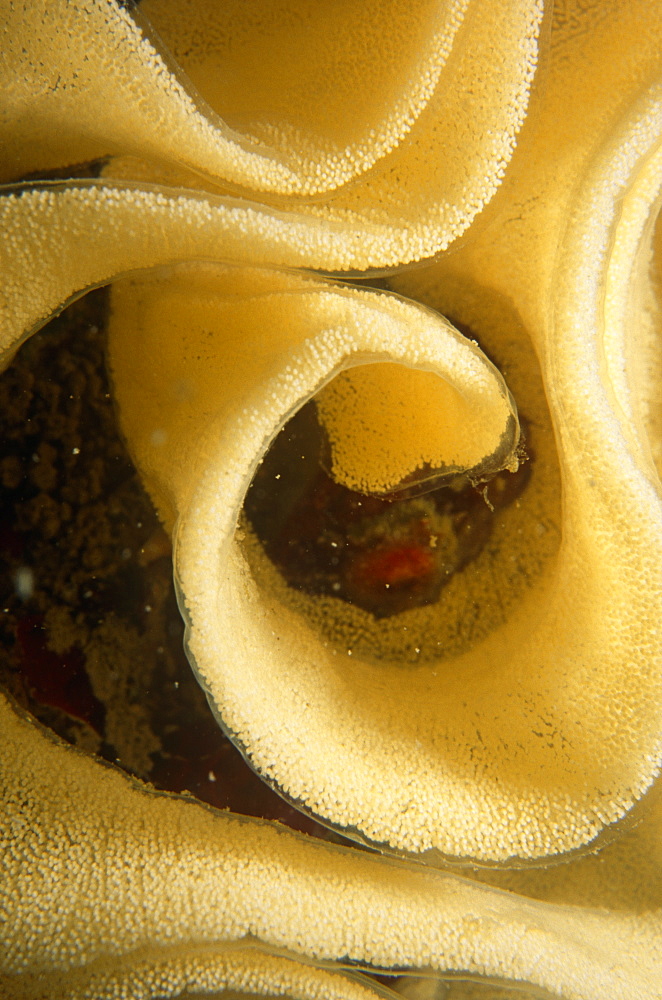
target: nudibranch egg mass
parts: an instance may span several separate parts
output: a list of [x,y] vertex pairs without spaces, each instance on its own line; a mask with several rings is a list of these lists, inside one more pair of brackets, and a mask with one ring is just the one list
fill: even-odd
[[[220,720],[260,772],[306,809],[363,838],[408,851],[440,850],[446,854],[493,859],[516,853],[551,853],[545,842],[522,843],[522,833],[504,818],[513,807],[500,791],[491,795],[486,761],[482,782],[473,777],[482,739],[490,739],[482,700],[531,698],[531,653],[519,668],[505,662],[499,628],[516,612],[531,626],[530,589],[552,567],[560,536],[560,491],[543,392],[528,368],[516,379],[527,417],[535,426],[536,469],[520,503],[499,517],[490,546],[446,586],[439,602],[384,620],[331,597],[315,597],[289,589],[236,519],[258,460],[290,413],[322,387],[322,412],[344,444],[339,459],[346,481],[377,490],[393,486],[426,461],[440,467],[450,446],[449,467],[470,473],[497,454],[500,466],[517,465],[518,423],[511,396],[494,366],[441,318],[392,296],[267,273],[218,271],[182,267],[150,278],[132,278],[113,286],[108,352],[120,418],[136,461],[167,525],[177,516],[176,571],[188,625],[188,651]],[[514,771],[523,782],[519,755],[486,747],[502,784]],[[341,400],[349,388],[363,390],[360,406],[339,405],[327,396],[342,377]],[[371,410],[378,401],[400,418],[374,422]],[[512,709],[504,706],[503,721],[514,740]],[[486,653],[479,644],[492,634],[496,645]],[[403,387],[418,389],[403,408]],[[539,741],[529,736],[528,756],[533,759]],[[532,836],[530,816],[521,825]]]
[[[383,1],[335,4],[325,13],[315,1],[262,5],[248,12],[245,4],[219,6],[214,2],[140,4],[136,16],[149,17],[208,100],[228,101],[234,131],[220,117],[225,105],[212,110],[158,42],[145,37],[128,12],[111,0],[89,3],[31,2],[4,4],[2,33],[4,105],[0,141],[6,150],[0,178],[7,180],[52,167],[118,152],[149,159],[151,180],[159,179],[158,162],[172,186],[195,188],[198,183],[251,196],[272,194],[277,205],[302,206],[323,224],[340,226],[344,245],[316,260],[313,251],[304,263],[327,270],[391,266],[434,254],[459,236],[496,191],[515,146],[515,137],[524,117],[536,63],[542,0],[507,0],[496,7],[481,0],[424,1],[413,15],[410,4]],[[246,53],[246,84],[232,66],[243,48]],[[286,51],[274,82],[273,67],[284,44]],[[93,49],[99,72],[90,69],[89,51]],[[310,195],[327,196],[317,205],[307,204]],[[275,115],[260,126],[252,116]],[[350,103],[352,115],[342,115],[339,107]],[[348,254],[348,237],[357,244]]]
[[[161,794],[53,739],[0,696],[5,759],[14,766],[3,778],[3,807],[24,816],[24,854],[6,850],[2,854],[3,878],[15,888],[3,933],[0,996],[11,998],[66,1000],[127,997],[178,997],[188,988],[193,995],[227,991],[310,1000],[325,996],[345,1000],[396,999],[397,995],[371,981],[354,980],[324,965],[334,958],[354,968],[452,970],[529,982],[566,997],[654,998],[657,994],[659,962],[653,925],[618,911],[551,905],[438,871],[324,843],[294,833],[279,825],[215,812],[186,797]],[[630,867],[648,841],[632,836],[608,874],[618,887],[631,887]],[[43,904],[50,893],[58,895],[56,912]],[[538,990],[517,989],[516,995],[540,997]],[[461,981],[452,996],[465,997]],[[582,901],[581,881],[575,899]]]
[[[108,354],[121,427],[164,525],[171,532],[188,655],[220,724],[268,784],[337,831],[394,857],[299,838],[276,825],[218,813],[184,796],[163,795],[60,743],[0,695],[0,997],[160,997],[215,992],[356,1000],[393,994],[373,981],[343,974],[340,967],[490,977],[533,998],[541,989],[568,1000],[655,1000],[662,980],[662,821],[657,783],[662,757],[662,507],[660,500],[660,205],[662,185],[662,8],[644,0],[455,0],[422,2],[214,4],[211,0],[144,0],[134,9],[113,0],[0,0],[0,178],[13,184],[0,197],[0,352],[7,363],[22,340],[83,291],[109,283]],[[243,506],[261,462],[291,417],[313,401],[326,439],[328,470],[341,488],[387,496],[431,476],[453,485],[527,470],[511,503],[495,506],[487,537],[428,602],[389,614],[289,585]],[[427,266],[388,274],[388,293],[338,279],[424,260]],[[442,986],[450,1000],[467,1000],[478,987],[457,980]],[[102,176],[66,176],[94,158]]]

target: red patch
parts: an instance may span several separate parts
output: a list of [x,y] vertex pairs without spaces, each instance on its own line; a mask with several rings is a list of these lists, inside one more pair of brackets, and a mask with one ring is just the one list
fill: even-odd
[[102,736],[106,709],[94,696],[86,670],[84,653],[78,648],[73,647],[62,654],[57,654],[47,648],[47,635],[42,616],[28,616],[17,623],[17,638],[21,656],[21,671],[33,696],[38,703],[61,709],[71,716],[87,723]]
[[377,587],[405,586],[414,582],[418,582],[434,573],[435,567],[432,551],[413,545],[401,545],[393,547],[381,547],[364,553],[356,558],[352,568],[355,578],[360,577],[368,586]]

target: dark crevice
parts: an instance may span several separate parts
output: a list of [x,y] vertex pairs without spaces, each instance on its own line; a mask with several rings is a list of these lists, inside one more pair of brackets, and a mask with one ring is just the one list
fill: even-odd
[[533,452],[528,448],[528,461],[522,461],[517,472],[501,471],[487,483],[476,486],[465,476],[455,476],[449,484],[416,497],[384,498],[357,493],[335,482],[325,470],[324,437],[317,418],[314,402],[306,404],[280,432],[261,463],[246,496],[244,512],[267,555],[289,585],[313,595],[331,595],[358,606],[380,619],[411,608],[436,602],[446,584],[479,556],[492,534],[496,514],[522,496],[531,475]]

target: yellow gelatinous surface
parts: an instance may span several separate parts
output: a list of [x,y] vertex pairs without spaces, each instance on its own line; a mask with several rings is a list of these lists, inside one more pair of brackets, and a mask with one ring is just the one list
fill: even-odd
[[[367,226],[375,228],[374,245],[366,244],[356,268],[390,265],[435,254],[459,235],[497,190],[523,120],[536,63],[542,8],[541,0],[510,0],[496,7],[482,0],[419,4],[414,18],[409,3],[320,5],[314,3],[228,8],[221,19],[214,3],[141,5],[172,47],[213,105],[212,110],[177,69],[172,55],[154,44],[127,12],[110,1],[4,3],[1,144],[0,178],[11,181],[31,171],[123,151],[149,160],[148,171],[154,181],[162,179],[159,164],[174,166],[177,186],[240,185],[248,194],[303,195],[326,193],[361,177],[346,195],[314,210],[316,215],[358,231]],[[241,72],[232,72],[232,61],[241,59],[242,46],[258,112],[256,122],[234,95],[243,89]],[[340,124],[339,107],[352,107],[347,126]],[[222,118],[226,108],[236,127],[232,131]],[[259,88],[270,92],[270,100],[259,100]]]
[[[656,139],[654,104],[607,143],[624,151],[600,154],[577,199],[557,266],[554,246],[532,266],[520,255],[517,268],[504,270],[502,243],[513,261],[519,239],[542,247],[542,225],[572,193],[570,172],[543,178],[557,197],[530,201],[528,213],[508,226],[488,228],[447,261],[457,295],[445,287],[439,303],[477,329],[489,328],[493,297],[515,296],[528,334],[541,353],[541,373],[552,409],[564,494],[561,516],[551,476],[542,487],[541,506],[505,523],[497,561],[527,580],[528,590],[514,587],[520,604],[511,601],[512,581],[494,573],[486,559],[457,581],[456,590],[482,611],[479,626],[452,599],[384,622],[328,599],[291,599],[256,555],[252,580],[240,549],[226,550],[248,469],[271,433],[273,409],[285,419],[292,405],[265,387],[261,403],[242,415],[199,477],[191,508],[183,513],[178,535],[178,568],[190,623],[189,650],[225,724],[260,771],[306,808],[345,829],[394,848],[496,860],[539,857],[582,847],[629,810],[651,784],[658,768],[660,675],[651,665],[651,633],[660,610],[657,574],[661,520],[657,495],[611,405],[614,379],[600,367],[610,337],[599,316],[603,283],[619,276],[619,254],[611,255],[609,206],[628,183],[631,167]],[[554,133],[558,96],[552,93],[530,142],[544,147]],[[197,554],[208,542],[209,524],[219,524],[219,574],[201,565]],[[518,564],[523,521],[528,527],[526,550],[533,553],[532,572]],[[517,203],[533,182],[527,174],[509,194]],[[369,452],[349,436],[349,447],[359,466]],[[554,314],[547,309],[549,274],[554,274]],[[494,331],[495,344],[514,333],[501,328]],[[414,673],[401,667],[406,663],[425,663]],[[571,25],[564,44],[578,44]],[[540,439],[550,456],[549,428]],[[608,24],[606,40],[615,42],[614,25]],[[586,263],[586,245],[594,246],[594,259]],[[606,70],[613,76],[626,71],[618,64]],[[573,146],[574,169],[583,149]],[[640,80],[651,71],[641,60]],[[464,641],[447,638],[452,627]],[[637,24],[637,11],[622,15]],[[618,641],[625,628],[627,649]]]
[[273,149],[302,179],[302,194],[322,193],[358,176],[399,145],[428,108],[470,9],[471,0],[456,0],[443,4],[426,0],[415,7],[376,0],[360,3],[344,0],[322,7],[313,0],[295,3],[225,4],[190,2],[142,3],[139,14],[150,22],[198,92],[236,130]]
[[[393,279],[395,289],[439,309],[477,340],[499,367],[529,429],[532,477],[518,502],[498,514],[491,544],[444,589],[443,602],[378,621],[370,613],[292,591],[235,522],[243,493],[267,442],[299,400],[342,367],[341,337],[324,330],[294,370],[291,343],[263,369],[243,358],[245,411],[211,424],[160,485],[146,448],[145,471],[167,523],[180,511],[177,564],[193,660],[228,729],[268,780],[326,821],[394,850],[439,852],[482,860],[564,861],[557,868],[484,875],[513,893],[290,837],[275,827],[245,822],[137,788],[116,773],[51,742],[2,701],[1,994],[14,996],[148,995],[230,981],[215,945],[251,936],[309,959],[468,971],[578,1000],[658,997],[662,943],[658,804],[641,800],[658,776],[662,750],[660,644],[662,529],[659,480],[659,240],[662,14],[649,0],[560,0],[549,9],[551,40],[528,104],[542,7],[529,2],[429,4],[429,27],[394,4],[392,25],[405,18],[401,65],[389,25],[309,27],[314,44],[288,73],[268,64],[265,20],[236,20],[238,45],[262,55],[269,116],[260,118],[251,99],[212,111],[205,102],[235,100],[231,80],[205,80],[233,48],[227,29],[205,38],[212,5],[185,7],[143,5],[201,92],[124,9],[109,0],[24,4],[5,1],[0,52],[2,177],[13,180],[33,171],[118,152],[104,180],[23,189],[1,198],[1,348],[7,360],[21,338],[83,289],[135,270],[187,260],[339,271],[391,266],[437,253],[466,231],[464,242],[429,268]],[[355,110],[343,95],[363,76],[356,67],[369,38],[384,41]],[[290,971],[305,997],[322,990],[355,996],[358,985],[316,979],[307,967]],[[266,993],[283,988],[284,967],[267,981],[262,951],[244,964],[251,988]],[[313,78],[321,65],[332,94],[316,132]],[[115,298],[140,330],[140,280]],[[313,6],[298,6],[300,36],[283,30],[280,46],[304,36]],[[396,359],[416,368],[418,332]],[[619,831],[608,827],[631,814],[643,818],[639,827]],[[163,380],[162,405],[170,418],[173,384]],[[346,78],[333,55],[344,51],[353,67]],[[293,311],[295,341],[309,320]],[[191,403],[184,384],[177,413]],[[596,856],[566,854],[590,846]],[[282,73],[270,95],[270,73]]]
[[[26,825],[18,843],[14,826],[1,826],[3,949],[0,959],[0,995],[9,997],[164,996],[188,986],[206,991],[222,983],[265,995],[281,991],[288,982],[304,1000],[322,995],[352,1000],[366,1000],[376,994],[363,985],[291,960],[297,956],[382,968],[458,969],[526,981],[572,998],[593,997],[627,1000],[633,995],[654,1000],[661,960],[655,943],[659,920],[632,920],[627,914],[540,903],[458,877],[325,844],[293,834],[278,825],[218,813],[192,801],[158,793],[56,741],[15,712],[2,695],[3,816],[22,816]],[[247,933],[272,949],[289,948],[290,961],[255,950],[227,950],[229,942],[245,942]],[[615,960],[615,943],[628,941]],[[56,892],[57,906],[42,906]]]
[[[496,471],[512,461],[520,433],[511,398],[499,374],[473,343],[460,336],[443,318],[392,296],[283,275],[209,267],[181,268],[114,286],[110,350],[122,420],[137,460],[168,523],[187,509],[192,492],[224,425],[247,413],[254,396],[264,388],[271,392],[271,425],[264,428],[265,442],[278,430],[278,422],[316,391],[326,429],[333,428],[332,447],[336,462],[353,462],[342,470],[350,487],[365,486],[384,492],[427,463],[457,471],[473,470],[493,459]],[[358,399],[351,412],[344,399],[344,388],[359,379]],[[210,439],[203,459],[194,455],[201,439]],[[139,340],[144,346],[140,357],[134,357],[131,346]],[[370,477],[357,485],[355,468]],[[378,424],[370,408],[383,406]]]
[[[392,364],[358,366],[339,375],[316,396],[318,414],[328,437],[331,453],[331,471],[335,479],[351,489],[365,493],[385,494],[395,491],[412,477],[431,477],[435,473],[451,478],[454,473],[469,472],[478,481],[482,474],[494,473],[509,464],[516,470],[517,460],[514,454],[520,436],[516,413],[507,393],[495,378],[486,359],[471,372],[463,357],[457,387],[434,372],[409,369]],[[495,430],[503,428],[501,440],[495,448]],[[454,343],[451,353],[460,354]]]
[[[344,365],[379,356],[440,371],[466,396],[477,390],[485,409],[480,411],[497,450],[512,419],[502,384],[488,385],[496,372],[439,320],[396,299],[367,292],[328,289],[287,279],[210,270],[173,272],[150,280],[131,280],[114,289],[109,352],[123,427],[166,523],[178,515],[178,572],[190,623],[189,650],[222,719],[260,770],[308,808],[342,827],[356,827],[364,836],[415,852],[436,847],[450,854],[491,856],[550,852],[551,844],[524,840],[532,818],[528,811],[508,842],[505,818],[539,761],[521,773],[523,752],[493,752],[503,735],[481,720],[481,703],[494,703],[499,690],[526,703],[531,688],[530,646],[515,667],[480,646],[479,639],[503,623],[504,612],[532,581],[514,571],[508,557],[520,550],[535,581],[559,545],[554,477],[542,477],[531,504],[505,518],[491,552],[455,580],[439,604],[405,613],[384,623],[337,600],[290,593],[253,549],[254,579],[234,533],[237,513],[261,452],[289,414]],[[402,421],[399,480],[416,465],[420,447],[448,440],[442,421],[429,420],[427,439],[407,433],[419,402],[409,402],[414,414]],[[478,755],[492,755],[496,782],[514,781],[512,793],[490,792],[490,769],[483,764],[483,780],[474,778]],[[345,444],[365,463],[363,434],[346,435]],[[386,391],[393,391],[392,364],[349,370],[387,374]],[[529,622],[537,593],[518,611],[517,620]],[[494,650],[511,650],[512,634],[494,637]],[[549,806],[548,822],[558,822],[566,804]],[[530,813],[537,809],[536,784],[529,778]],[[458,643],[459,631],[465,659],[448,659]],[[530,718],[526,714],[515,743],[525,740]],[[513,737],[512,718],[505,704],[501,717]],[[525,752],[531,761],[539,743],[531,736]],[[508,525],[518,539],[518,548],[509,544]],[[445,366],[448,349],[453,351],[452,368]],[[493,611],[492,590],[502,591]],[[413,673],[405,665],[427,664]]]

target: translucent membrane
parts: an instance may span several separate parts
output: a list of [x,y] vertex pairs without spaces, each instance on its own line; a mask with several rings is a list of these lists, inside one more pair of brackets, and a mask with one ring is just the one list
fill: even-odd
[[[661,542],[655,344],[660,318],[652,232],[659,206],[661,9],[647,0],[571,0],[553,5],[549,59],[505,182],[464,246],[433,269],[398,280],[401,290],[426,300],[478,332],[505,372],[530,431],[536,461],[526,495],[503,523],[502,539],[475,598],[467,585],[466,615],[438,666],[402,667],[422,647],[401,645],[397,658],[375,657],[375,637],[393,638],[383,623],[369,634],[371,657],[335,657],[334,615],[291,606],[291,589],[235,523],[240,501],[270,438],[290,417],[262,387],[261,359],[252,352],[242,370],[256,395],[222,435],[202,410],[194,447],[181,450],[159,486],[159,463],[144,466],[165,519],[174,518],[189,462],[194,474],[178,533],[178,566],[197,666],[224,666],[213,695],[238,740],[266,775],[307,807],[392,849],[436,849],[481,858],[552,859],[587,844],[634,809],[658,775],[661,756],[660,589]],[[565,855],[567,863],[539,872],[489,873],[519,896],[366,855],[311,845],[268,825],[248,823],[151,793],[48,739],[0,701],[2,773],[1,986],[9,996],[42,994],[60,973],[72,990],[103,961],[118,975],[106,995],[117,996],[144,955],[148,995],[158,993],[163,957],[246,936],[320,960],[466,971],[537,986],[573,1000],[653,1000],[661,979],[660,810],[652,800],[640,823],[593,856]],[[229,136],[117,4],[64,2],[3,5],[2,165],[4,178],[112,151],[133,155],[112,167],[126,182],[36,190],[2,198],[2,349],[6,352],[69,297],[128,270],[179,260],[223,258],[250,265],[341,269],[387,266],[437,252],[465,230],[498,188],[523,117],[535,58],[539,4],[469,4],[436,92],[391,156],[379,148],[373,166],[303,218],[205,194],[229,182],[291,204],[305,187],[291,166],[306,159],[296,149],[288,162],[248,141],[264,123],[250,123],[243,137]],[[332,329],[316,361],[321,385],[336,343]],[[170,982],[193,989],[181,968]],[[274,368],[287,378],[291,351]],[[471,610],[489,613],[476,632]]]
[[[141,159],[130,168],[131,179],[215,192],[242,189],[244,196],[290,202],[290,209],[313,196],[332,199],[314,209],[315,217],[340,224],[345,232],[374,228],[376,240],[364,246],[357,267],[381,267],[433,255],[462,233],[498,188],[524,117],[537,58],[542,6],[541,0],[506,0],[496,7],[485,0],[424,1],[415,5],[397,0],[324,4],[306,0],[283,4],[141,3],[135,14],[110,0],[34,0],[3,5],[0,85],[0,179],[11,182],[29,174],[118,154]],[[144,17],[152,18],[170,52]],[[329,259],[325,268],[340,269]]]
[[[455,875],[330,845],[289,832],[280,825],[218,813],[184,797],[161,794],[53,739],[0,697],[2,798],[0,903],[3,911],[0,990],[13,1000],[110,1000],[119,996],[150,998],[177,996],[187,989],[203,996],[225,989],[263,996],[290,995],[299,1000],[374,1000],[391,995],[384,987],[340,973],[339,964],[396,972],[406,969],[517,981],[525,996],[537,997],[537,987],[570,1000],[654,1000],[659,986],[659,914],[614,906],[610,912],[585,906],[548,903],[479,884]],[[643,843],[634,835],[607,877],[615,895],[631,881],[632,864],[641,867]],[[474,999],[476,988],[471,982],[450,983],[450,996]]]
[[[200,267],[115,286],[110,348],[116,395],[125,432],[164,521],[172,526],[177,514],[177,573],[189,629],[189,653],[221,721],[261,773],[306,808],[354,834],[405,850],[502,857],[526,848],[522,831],[476,821],[473,810],[508,810],[484,778],[468,787],[452,770],[474,772],[480,708],[519,689],[507,660],[482,655],[481,640],[506,649],[539,598],[534,586],[551,566],[558,544],[558,482],[552,455],[519,502],[499,511],[490,544],[443,589],[441,601],[387,618],[328,595],[313,596],[289,587],[245,524],[236,525],[240,508],[261,456],[290,414],[348,364],[351,377],[364,371],[385,375],[384,390],[400,413],[398,360],[407,391],[418,373],[429,392],[430,372],[439,371],[442,395],[421,396],[431,414],[420,437],[409,433],[419,400],[407,400],[414,413],[397,424],[351,421],[342,440],[351,458],[379,472],[363,434],[379,432],[394,461],[396,482],[421,465],[421,456],[438,464],[458,445],[449,414],[447,386],[472,405],[460,415],[457,437],[467,450],[449,461],[469,474],[511,439],[506,465],[515,465],[518,436],[510,395],[493,365],[442,319],[394,297],[282,276],[227,272]],[[519,767],[519,756],[504,751],[493,764],[497,785]],[[525,392],[525,416],[537,423],[547,420],[541,396]],[[471,413],[475,432],[463,439],[462,426]],[[542,854],[543,842],[526,850]],[[532,674],[529,663],[515,669]],[[519,782],[533,782],[530,771]]]
[[250,8],[241,2],[219,5],[213,1],[152,3],[143,1],[138,14],[151,25],[208,106],[215,109],[234,130],[286,162],[304,194],[328,191],[359,175],[399,145],[426,112],[444,72],[471,3],[467,0],[439,4],[425,0],[414,9],[391,0],[343,1],[321,7],[313,0],[265,4]]
[[467,473],[476,482],[490,477],[508,465],[516,472],[517,462],[514,453],[519,440],[519,427],[514,404],[510,421],[497,448],[493,448],[493,430],[483,419],[480,386],[473,392],[463,385],[461,391],[434,372],[408,370],[392,363],[381,366],[360,366],[342,373],[318,393],[315,400],[319,417],[326,433],[330,453],[329,470],[334,478],[353,490],[374,495],[413,495],[449,482],[460,473]]
[[[517,227],[496,227],[429,274],[409,279],[472,328],[496,352],[501,344],[505,371],[521,368],[519,384],[513,387],[543,459],[537,458],[531,493],[505,515],[498,545],[445,589],[441,603],[378,621],[370,612],[292,593],[250,536],[229,542],[238,506],[259,454],[306,393],[286,394],[304,369],[297,354],[282,366],[282,382],[259,391],[230,434],[207,446],[218,457],[198,467],[178,532],[178,570],[190,626],[190,652],[224,724],[260,772],[304,807],[356,836],[396,849],[470,857],[485,861],[543,857],[583,847],[631,810],[657,777],[660,748],[660,676],[655,667],[661,530],[657,481],[640,428],[624,418],[634,386],[627,363],[625,381],[619,375],[619,331],[631,273],[620,247],[632,227],[646,227],[659,176],[654,123],[658,112],[654,94],[644,93],[633,114],[589,169],[556,270],[554,316],[544,310],[544,296],[531,293],[548,275],[524,265],[509,273],[527,323],[508,305],[508,285],[493,244],[519,239]],[[199,553],[208,550],[211,523],[219,524],[219,575],[214,585]],[[336,356],[328,338],[324,347],[327,375],[311,376],[309,393],[329,378]],[[411,340],[400,356],[409,366],[421,365],[420,343]],[[542,233],[557,204],[533,202]],[[625,207],[617,222],[609,223],[618,198]],[[541,363],[526,345],[530,330]],[[595,261],[585,259],[587,241],[595,250]],[[550,400],[552,424],[540,401]],[[560,507],[559,468],[565,493]],[[646,170],[637,174],[647,149]],[[605,309],[601,289],[610,289]]]

